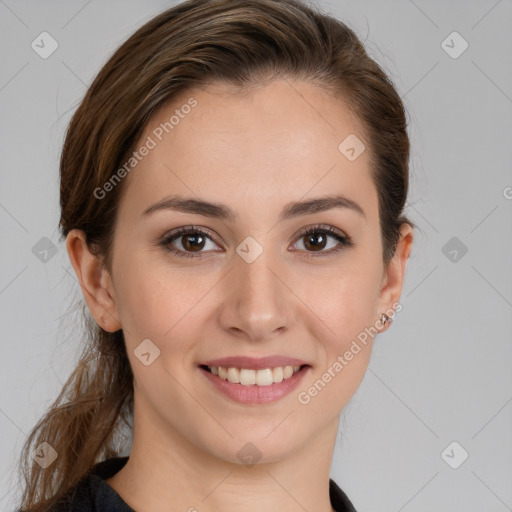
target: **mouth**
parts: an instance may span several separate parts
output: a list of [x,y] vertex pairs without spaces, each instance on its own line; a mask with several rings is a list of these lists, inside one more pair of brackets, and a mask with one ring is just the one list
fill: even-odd
[[278,384],[285,380],[289,379],[306,368],[311,366],[307,364],[297,365],[289,365],[261,368],[245,368],[234,366],[223,366],[200,364],[198,367],[207,372],[233,384],[238,384],[244,386],[259,386],[263,387]]
[[[205,378],[209,386],[231,401],[250,406],[268,404],[279,401],[298,387],[305,376],[311,369],[311,364],[301,364],[263,367],[262,360],[251,359],[253,368],[233,366],[233,362],[228,363],[232,366],[218,366],[218,360],[213,364],[197,364],[198,370]],[[286,362],[292,362],[288,358]],[[248,364],[246,359],[244,365]],[[253,366],[260,366],[258,369]],[[226,365],[226,360],[222,360]]]

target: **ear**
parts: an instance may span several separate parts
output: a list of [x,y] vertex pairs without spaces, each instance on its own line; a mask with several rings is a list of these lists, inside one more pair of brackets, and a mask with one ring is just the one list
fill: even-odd
[[[377,310],[378,318],[377,325],[382,326],[380,319],[383,312],[391,317],[396,308],[396,305],[399,301],[401,294],[407,263],[411,252],[414,235],[412,227],[405,223],[400,227],[401,235],[396,248],[395,253],[384,272],[382,283],[382,287],[377,302],[378,307]],[[392,322],[386,322],[383,327],[378,330],[383,333]]]
[[102,258],[92,253],[87,245],[84,232],[73,228],[68,234],[66,240],[66,246],[68,254],[80,284],[84,297],[89,309],[97,324],[106,331],[113,332],[121,329],[111,278],[106,268],[104,268]]

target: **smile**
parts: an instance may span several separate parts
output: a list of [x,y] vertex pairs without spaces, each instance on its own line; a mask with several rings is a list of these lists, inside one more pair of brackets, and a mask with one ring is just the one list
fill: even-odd
[[279,383],[286,379],[289,379],[294,374],[300,370],[301,366],[297,365],[291,366],[280,366],[273,368],[258,369],[258,370],[233,367],[221,367],[213,366],[211,367],[204,365],[213,375],[217,375],[221,379],[226,380],[234,384],[240,384],[244,386],[267,386]]
[[228,367],[208,366],[203,364],[197,367],[200,372],[207,380],[215,391],[220,391],[221,395],[226,397],[235,402],[252,405],[263,404],[277,401],[290,393],[299,386],[300,381],[311,368],[308,364],[297,366],[288,365],[281,367],[254,369],[249,369],[234,367]]

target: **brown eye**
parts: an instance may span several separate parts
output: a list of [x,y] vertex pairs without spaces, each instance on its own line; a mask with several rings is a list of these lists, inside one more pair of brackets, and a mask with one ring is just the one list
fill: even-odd
[[[170,252],[181,257],[200,257],[203,252],[208,252],[203,250],[209,241],[215,246],[213,236],[203,231],[196,228],[184,227],[167,234],[159,244],[163,246]],[[179,242],[175,242],[180,239],[182,240]]]
[[205,238],[202,234],[198,233],[193,233],[181,236],[182,240],[181,244],[185,250],[195,252],[199,251],[204,248],[205,242]]
[[327,243],[327,237],[325,233],[319,232],[314,232],[303,237],[306,241],[304,244],[306,249],[314,251],[324,249]]
[[[297,243],[304,240],[303,244],[305,252],[310,253],[319,253],[317,254],[308,254],[308,256],[315,256],[330,255],[339,251],[345,247],[351,247],[353,244],[350,237],[343,235],[334,228],[330,226],[316,226],[312,228],[307,228],[299,234]],[[333,242],[328,242],[330,238]],[[327,246],[329,250],[325,250]]]

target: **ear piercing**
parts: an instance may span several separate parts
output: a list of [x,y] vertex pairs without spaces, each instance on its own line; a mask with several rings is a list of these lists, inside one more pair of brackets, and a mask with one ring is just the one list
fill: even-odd
[[389,316],[384,313],[383,312],[380,318],[380,322],[384,325],[388,322],[391,323],[392,321],[392,320]]

